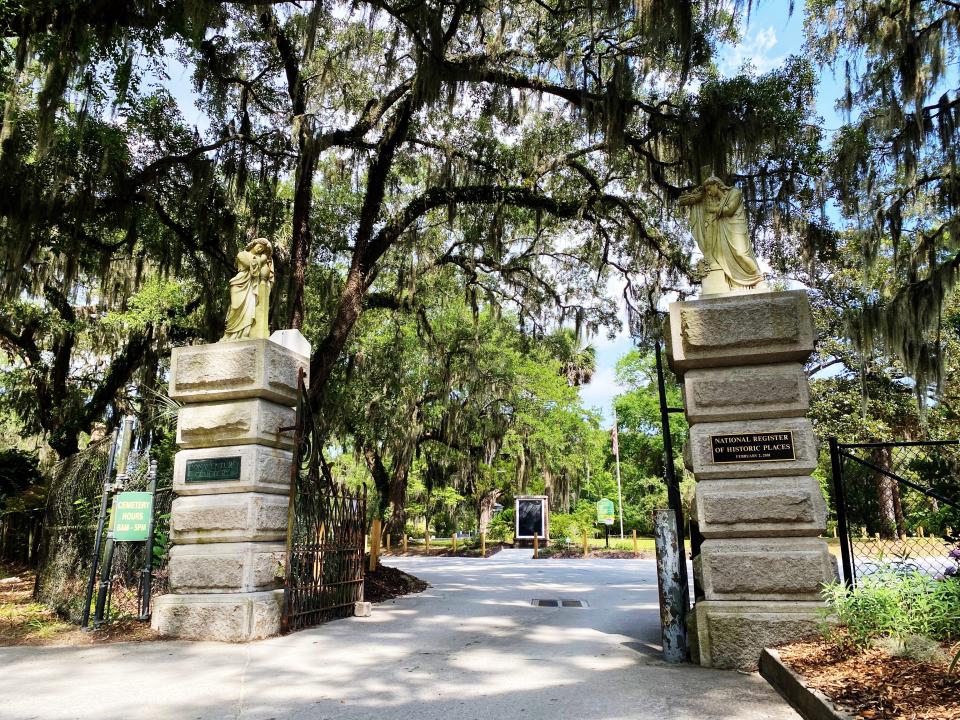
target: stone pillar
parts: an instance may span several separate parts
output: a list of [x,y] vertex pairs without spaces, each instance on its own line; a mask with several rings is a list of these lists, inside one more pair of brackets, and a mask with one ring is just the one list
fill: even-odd
[[818,483],[811,475],[818,460],[818,445],[806,413],[809,405],[809,387],[802,365],[814,348],[815,332],[807,296],[803,290],[721,296],[671,304],[669,314],[668,361],[682,383],[690,436],[684,460],[697,479],[694,514],[704,539],[699,555],[694,558],[694,571],[704,592],[692,612],[690,634],[695,660],[710,667],[755,669],[763,647],[797,638],[814,630],[820,618],[820,585],[836,578],[836,564],[820,534],[825,530],[826,506]]
[[297,330],[276,331],[269,339],[250,339],[176,348],[172,353],[169,396],[183,404],[178,415],[177,442],[181,449],[175,457],[169,569],[169,594],[156,598],[151,625],[163,635],[190,639],[246,641],[277,634],[280,630],[283,566],[287,528],[289,484],[292,458],[293,432],[280,433],[277,428],[294,425],[298,369],[309,370],[310,345]]

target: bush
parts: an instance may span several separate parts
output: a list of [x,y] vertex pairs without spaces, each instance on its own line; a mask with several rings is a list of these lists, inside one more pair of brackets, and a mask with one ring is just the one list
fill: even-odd
[[488,524],[486,534],[488,539],[495,542],[504,542],[508,540],[512,534],[513,530],[513,526],[512,519],[506,518],[503,512],[494,516]]
[[831,613],[837,618],[837,630],[832,633],[833,639],[841,645],[863,648],[884,637],[904,641],[914,636],[923,636],[938,641],[951,641],[960,637],[960,580],[954,579],[939,580],[917,573],[906,576],[889,572],[865,577],[852,590],[838,582],[825,587],[823,592]]

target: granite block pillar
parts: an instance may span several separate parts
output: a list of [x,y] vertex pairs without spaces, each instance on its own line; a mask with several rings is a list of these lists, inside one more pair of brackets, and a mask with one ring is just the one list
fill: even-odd
[[298,371],[309,369],[310,346],[298,331],[276,331],[269,339],[248,339],[177,348],[172,353],[169,397],[183,403],[178,415],[177,440],[181,448],[175,457],[169,569],[170,593],[156,598],[151,625],[166,637],[241,642],[277,634],[280,630],[282,594],[282,567],[284,559],[293,435],[278,428],[294,425]]
[[803,290],[716,296],[671,304],[669,311],[667,360],[682,383],[690,437],[684,456],[697,481],[694,515],[705,539],[693,567],[705,597],[698,598],[691,619],[690,637],[695,659],[702,665],[723,668],[754,669],[764,646],[792,640],[814,631],[821,617],[820,586],[836,578],[836,564],[820,534],[825,530],[826,506],[817,481],[810,476],[817,464],[818,444],[808,419],[809,389],[802,365],[814,348],[815,332],[807,296]]

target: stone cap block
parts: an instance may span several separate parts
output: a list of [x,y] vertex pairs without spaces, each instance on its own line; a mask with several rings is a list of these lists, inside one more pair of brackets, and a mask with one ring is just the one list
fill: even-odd
[[822,586],[837,579],[835,569],[826,542],[819,538],[746,538],[742,539],[717,539],[705,540],[693,565],[707,600],[819,600]]
[[721,479],[698,483],[695,496],[695,511],[701,534],[706,538],[818,536],[825,530],[827,508],[819,483],[810,476],[795,476],[746,479]]
[[756,669],[763,648],[787,643],[818,634],[826,605],[822,602],[795,601],[787,602],[770,602],[705,600],[697,602],[691,617],[691,634],[701,666],[749,671]]
[[712,422],[804,416],[809,408],[809,385],[801,363],[778,363],[780,364],[688,370],[683,377],[684,401],[687,419],[690,424]]
[[288,495],[292,460],[292,451],[258,445],[238,445],[182,450],[175,455],[174,465],[173,488],[177,495],[201,495],[246,492],[255,492]]
[[262,399],[246,399],[184,405],[179,409],[177,431],[177,443],[183,448],[195,448],[250,444],[255,444],[288,449],[293,448],[293,431],[279,432],[280,427],[292,427],[295,423],[296,413],[293,408]]
[[151,622],[151,627],[163,636],[194,640],[210,640],[228,642],[247,642],[279,634],[281,629],[283,590],[274,590],[251,593],[166,594],[155,598]]
[[303,369],[309,380],[309,358],[268,339],[245,339],[239,340],[173,348],[172,352],[169,392],[171,398],[180,402],[189,403],[249,398],[262,398],[290,406],[296,403],[298,370]]
[[[787,418],[781,419],[705,423],[691,424],[689,439],[684,449],[685,463],[694,473],[698,481],[713,479],[803,475],[809,475],[816,469],[818,458],[818,445],[811,423],[806,418]],[[728,461],[729,455],[722,456],[721,460],[715,460],[712,436],[745,435],[743,446],[754,446],[749,437],[758,434],[781,434],[792,433],[793,453],[795,459],[740,460]]]
[[277,589],[283,585],[282,572],[285,555],[285,542],[245,542],[241,543],[221,543],[186,545],[175,545],[171,548],[168,566],[170,591],[180,593],[207,592],[250,592]]
[[235,493],[231,494],[187,496],[177,497],[171,505],[171,539],[175,545],[182,544],[260,541],[285,541],[287,534],[289,498],[280,495],[257,493]]
[[753,293],[672,303],[669,308],[669,318],[667,350],[669,366],[679,375],[690,369],[698,368],[766,364],[789,361],[804,362],[813,350],[816,338],[808,297],[805,290]]

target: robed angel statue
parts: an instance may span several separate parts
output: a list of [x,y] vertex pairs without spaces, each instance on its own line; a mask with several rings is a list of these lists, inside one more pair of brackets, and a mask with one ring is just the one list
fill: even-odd
[[702,283],[702,295],[719,294],[752,289],[761,289],[763,278],[749,237],[741,190],[727,186],[717,176],[711,175],[698,187],[681,195],[678,202],[682,206],[689,206],[691,230],[707,264],[707,274]]
[[229,282],[230,290],[230,307],[226,319],[225,333],[220,341],[226,341],[250,338],[268,338],[270,334],[269,321],[270,294],[274,279],[273,248],[266,238],[256,238],[248,243],[237,255],[236,261],[237,273]]

